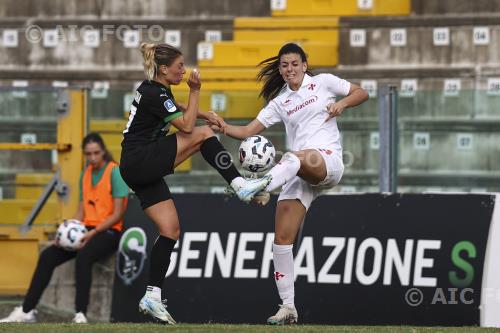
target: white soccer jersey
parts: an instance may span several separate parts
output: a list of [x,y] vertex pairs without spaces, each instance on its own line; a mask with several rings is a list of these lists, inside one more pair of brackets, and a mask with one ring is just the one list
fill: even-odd
[[288,142],[292,151],[317,148],[336,150],[341,153],[342,149],[336,118],[331,119],[325,123],[328,116],[326,105],[335,102],[337,96],[347,96],[350,89],[350,83],[331,74],[320,74],[312,77],[305,74],[301,87],[295,92],[286,85],[275,98],[268,103],[260,112],[257,119],[267,128],[281,121],[285,124]]

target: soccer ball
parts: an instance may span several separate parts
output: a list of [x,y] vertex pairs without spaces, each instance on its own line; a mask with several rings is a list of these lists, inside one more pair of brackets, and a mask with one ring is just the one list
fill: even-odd
[[87,232],[85,225],[81,222],[75,219],[69,219],[60,224],[56,233],[56,244],[60,247],[68,251],[76,251],[79,247],[83,238]]
[[267,170],[273,166],[276,152],[274,147],[270,140],[263,136],[259,135],[254,135],[243,140],[239,148],[239,157],[242,168],[252,172],[262,172]]

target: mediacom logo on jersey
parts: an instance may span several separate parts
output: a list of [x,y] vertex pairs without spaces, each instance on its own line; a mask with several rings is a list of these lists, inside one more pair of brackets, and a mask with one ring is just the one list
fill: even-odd
[[287,115],[290,116],[295,113],[307,106],[317,101],[319,97],[315,96],[311,96],[302,103],[300,105],[294,106],[296,107],[292,109],[288,111],[287,110]]

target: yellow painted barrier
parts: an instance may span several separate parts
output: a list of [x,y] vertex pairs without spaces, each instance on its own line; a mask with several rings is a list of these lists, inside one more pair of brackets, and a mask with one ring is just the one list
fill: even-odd
[[[201,47],[212,48],[212,52],[208,52],[204,59],[199,59],[198,63],[200,67],[255,67],[263,60],[277,55],[279,49],[283,46],[283,42],[270,41],[223,41],[214,43],[204,43],[198,46]],[[308,55],[308,62],[311,67],[336,66],[338,62],[338,57],[337,44],[326,42],[305,42],[300,44]],[[211,59],[208,54],[212,55]]]
[[300,0],[286,0],[284,8],[276,9],[272,9],[272,16],[278,17],[279,16],[366,16],[389,15],[409,15],[411,8],[411,0],[374,0],[370,1],[348,0],[310,0],[306,1]]
[[[258,73],[258,68],[254,66],[252,67],[230,68],[212,68],[208,67],[201,70],[200,73],[202,81],[202,89],[207,87],[207,84],[214,84],[222,82],[225,84],[229,82],[238,84],[242,82],[256,82],[256,77]],[[181,83],[180,85],[176,86],[171,86],[175,89],[189,89],[185,83]],[[185,78],[188,78],[192,68],[188,68]],[[236,88],[241,90],[241,85]],[[233,88],[235,85],[230,85],[232,86],[228,88]]]
[[236,17],[233,23],[235,29],[298,29],[304,28],[311,29],[337,29],[339,26],[339,17]]
[[[15,181],[15,199],[38,199],[42,194],[46,185],[51,181],[55,174],[49,173],[20,173],[16,174]],[[49,201],[55,201],[57,200],[55,192],[50,195]]]
[[6,239],[15,239],[19,238],[26,239],[36,239],[40,241],[47,241],[49,235],[54,234],[57,228],[57,225],[53,223],[49,224],[41,224],[33,225],[25,234],[21,233],[19,225],[6,225],[0,224],[0,242]]
[[0,265],[3,269],[3,273],[0,276],[0,293],[4,295],[17,295],[24,294],[29,286],[36,264],[38,258],[39,248],[39,244],[37,239],[1,239],[0,244]]
[[[0,224],[17,224],[22,225],[36,203],[37,199],[5,199],[0,201],[0,212],[2,212],[0,219]],[[59,203],[54,201],[48,200],[33,223],[35,224],[46,224],[55,223],[60,220],[58,212],[59,212],[58,207]],[[79,199],[77,194],[76,196],[77,201]],[[76,209],[73,212],[74,215]]]
[[[208,88],[203,85],[200,95],[200,109],[207,111],[212,110],[217,112],[223,117],[227,119],[254,119],[265,104],[263,99],[258,97],[259,91],[258,89],[246,90],[232,90],[224,89],[224,85],[222,82],[219,90],[213,90]],[[187,103],[188,89],[174,87],[173,92],[178,102]]]
[[72,145],[72,150],[58,153],[58,162],[61,172],[61,179],[68,187],[68,191],[67,196],[64,200],[60,200],[60,210],[53,214],[57,219],[68,218],[72,217],[76,212],[79,202],[79,182],[81,171],[84,165],[84,160],[81,145],[82,140],[87,131],[86,94],[85,90],[80,91],[72,90],[68,90],[69,104],[69,109],[66,115],[59,118],[57,132],[57,142],[68,143]]
[[262,41],[264,35],[266,42],[270,40],[283,42],[288,41],[304,42],[305,41],[320,41],[329,42],[338,45],[339,35],[339,21],[337,17],[321,17],[317,18],[303,17],[239,17],[234,20],[234,41]]

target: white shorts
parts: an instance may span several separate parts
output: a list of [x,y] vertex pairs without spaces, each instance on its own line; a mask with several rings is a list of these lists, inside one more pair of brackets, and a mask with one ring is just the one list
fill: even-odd
[[330,189],[337,185],[340,181],[344,171],[344,165],[341,157],[337,151],[332,152],[332,150],[316,149],[322,156],[326,164],[327,174],[324,180],[317,185],[313,185],[307,182],[298,176],[293,178],[283,186],[277,201],[292,199],[299,199],[307,211],[315,198],[322,194],[326,189]]

